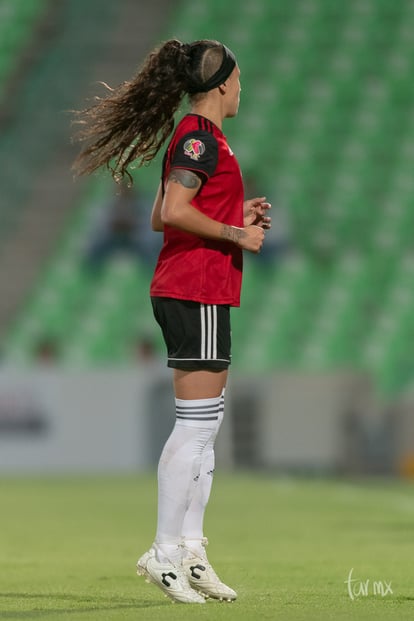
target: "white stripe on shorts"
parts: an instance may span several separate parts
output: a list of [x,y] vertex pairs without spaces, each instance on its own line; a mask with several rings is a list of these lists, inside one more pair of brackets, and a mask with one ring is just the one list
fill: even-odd
[[213,347],[212,358],[215,359],[217,358],[217,307],[215,304],[212,308],[213,318],[213,335],[214,333]]
[[217,359],[217,305],[210,305],[200,304],[201,330],[201,359]]

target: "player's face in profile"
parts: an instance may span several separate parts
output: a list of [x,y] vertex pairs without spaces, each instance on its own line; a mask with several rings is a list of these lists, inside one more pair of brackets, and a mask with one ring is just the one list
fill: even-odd
[[240,93],[241,89],[240,82],[240,70],[237,64],[233,71],[230,75],[228,79],[226,80],[227,90],[226,94],[228,103],[226,117],[232,117],[236,116],[238,111],[240,100]]

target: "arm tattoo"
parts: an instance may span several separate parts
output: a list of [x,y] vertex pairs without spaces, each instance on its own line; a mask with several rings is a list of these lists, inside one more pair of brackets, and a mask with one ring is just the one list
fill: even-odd
[[201,181],[197,174],[191,171],[183,169],[173,169],[170,173],[168,179],[170,181],[181,184],[184,187],[190,189],[196,189],[200,187]]
[[236,244],[240,243],[241,238],[245,237],[246,233],[242,228],[238,228],[230,225],[223,224],[221,231],[221,238],[225,240],[230,241]]

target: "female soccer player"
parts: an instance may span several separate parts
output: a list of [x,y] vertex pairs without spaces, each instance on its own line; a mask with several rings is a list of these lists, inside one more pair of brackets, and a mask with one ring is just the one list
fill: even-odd
[[162,330],[168,353],[168,366],[172,368],[176,405],[176,422],[161,454],[158,470],[158,519],[155,543],[138,561],[137,571],[159,587],[173,600],[188,603],[204,603],[206,597],[230,601],[237,598],[236,592],[221,581],[207,560],[203,527],[204,512],[209,498],[214,470],[214,444],[223,416],[225,387],[230,359],[230,306],[239,306],[242,272],[242,250],[258,253],[264,241],[264,229],[270,228],[270,219],[266,214],[270,206],[263,196],[244,201],[243,183],[238,163],[222,131],[223,120],[237,115],[240,96],[240,71],[233,53],[218,41],[204,40],[184,44],[176,40],[168,40],[149,54],[137,75],[91,107],[79,113],[83,127],[77,137],[91,142],[78,156],[75,166],[79,173],[89,173],[103,165],[110,167],[115,180],[129,174],[127,168],[133,161],[143,165],[153,158],[173,130],[175,113],[187,94],[192,109],[178,123],[164,155],[161,180],[152,211],[152,228],[163,232],[164,240],[151,285],[151,298],[155,317]]

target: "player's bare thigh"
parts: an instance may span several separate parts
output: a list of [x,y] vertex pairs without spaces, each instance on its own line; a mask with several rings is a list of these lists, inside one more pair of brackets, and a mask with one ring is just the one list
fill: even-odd
[[220,370],[191,370],[173,369],[174,389],[176,398],[190,400],[217,397],[221,395],[222,391],[226,384],[228,373],[228,369]]

